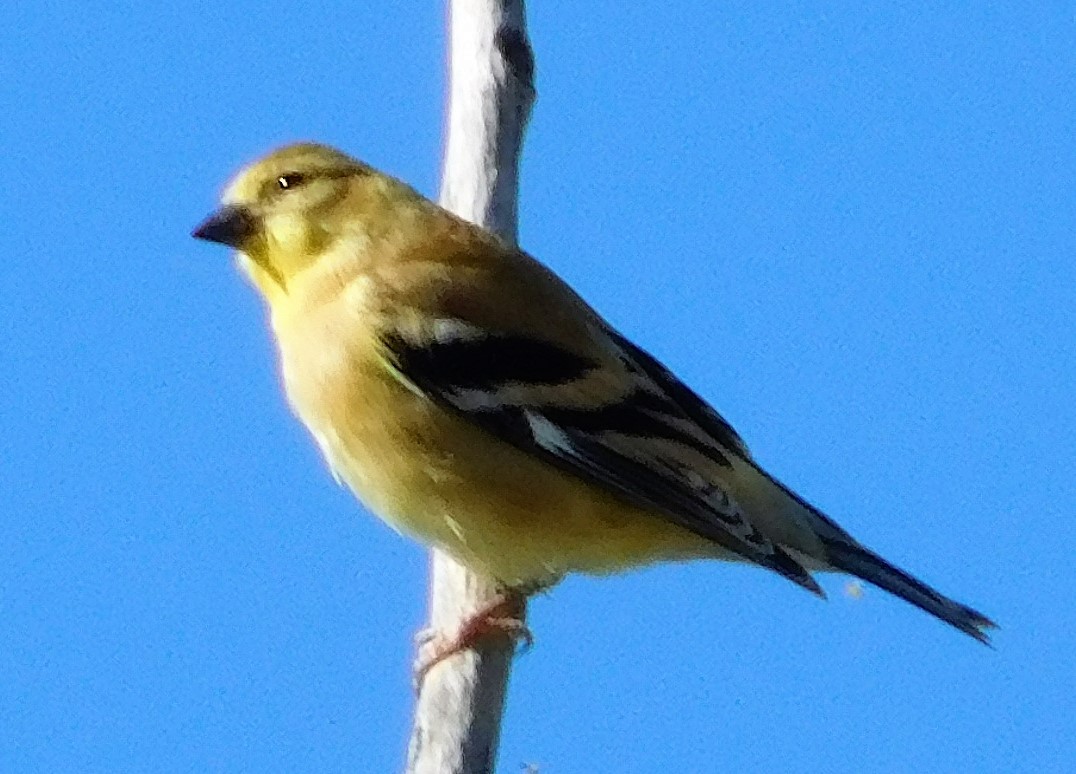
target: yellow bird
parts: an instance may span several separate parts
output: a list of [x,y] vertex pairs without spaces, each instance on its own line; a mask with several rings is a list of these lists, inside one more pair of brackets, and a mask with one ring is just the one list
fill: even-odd
[[714,558],[754,562],[822,596],[811,571],[844,571],[889,591],[986,644],[993,623],[980,612],[950,599],[878,556],[760,467],[736,432],[719,414],[656,359],[618,333],[560,279],[530,256],[445,210],[406,185],[330,147],[301,143],[277,150],[241,171],[225,190],[220,207],[192,235],[238,249],[238,263],[267,301],[288,400],[323,452],[332,470],[369,509],[400,531],[443,550],[519,595],[550,585],[569,572],[607,574],[658,561]]

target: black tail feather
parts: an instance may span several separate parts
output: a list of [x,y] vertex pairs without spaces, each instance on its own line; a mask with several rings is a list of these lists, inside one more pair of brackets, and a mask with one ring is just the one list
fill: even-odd
[[838,540],[824,540],[829,562],[837,569],[854,575],[905,600],[985,644],[990,645],[990,640],[986,630],[997,628],[995,623],[978,611],[954,601],[859,545]]

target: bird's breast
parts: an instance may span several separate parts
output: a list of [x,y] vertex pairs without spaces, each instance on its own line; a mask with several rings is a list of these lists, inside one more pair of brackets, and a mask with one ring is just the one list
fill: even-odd
[[531,455],[502,442],[398,380],[379,358],[376,348],[347,331],[335,330],[325,321],[320,328],[287,331],[279,337],[283,376],[291,406],[316,440],[334,472],[370,510],[399,531],[447,551],[465,563],[510,585],[547,581],[571,571],[606,573],[655,560],[713,554],[713,547],[661,519],[630,506],[605,490],[570,476]]

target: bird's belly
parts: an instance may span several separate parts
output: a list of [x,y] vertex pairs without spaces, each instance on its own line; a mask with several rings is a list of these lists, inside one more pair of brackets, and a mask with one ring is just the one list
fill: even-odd
[[[467,565],[508,585],[548,582],[568,572],[610,573],[650,562],[722,555],[716,545],[613,496],[487,435],[485,431],[444,410],[385,375],[376,374],[359,382],[338,386],[322,380],[318,400],[305,399],[300,390],[288,389],[293,404],[321,447],[331,467],[369,509],[399,531],[447,551]],[[394,406],[392,413],[378,413],[376,406]],[[334,387],[342,393],[334,400]]]

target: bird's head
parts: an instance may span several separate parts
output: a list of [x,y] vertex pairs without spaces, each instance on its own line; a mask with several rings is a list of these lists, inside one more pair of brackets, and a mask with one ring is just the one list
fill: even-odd
[[279,149],[243,168],[223,191],[221,206],[195,229],[192,236],[234,247],[247,259],[244,266],[267,297],[284,291],[295,276],[312,265],[342,240],[349,240],[357,253],[373,240],[386,238],[386,231],[399,221],[400,213],[422,198],[408,186],[330,147],[312,143],[300,143]]

